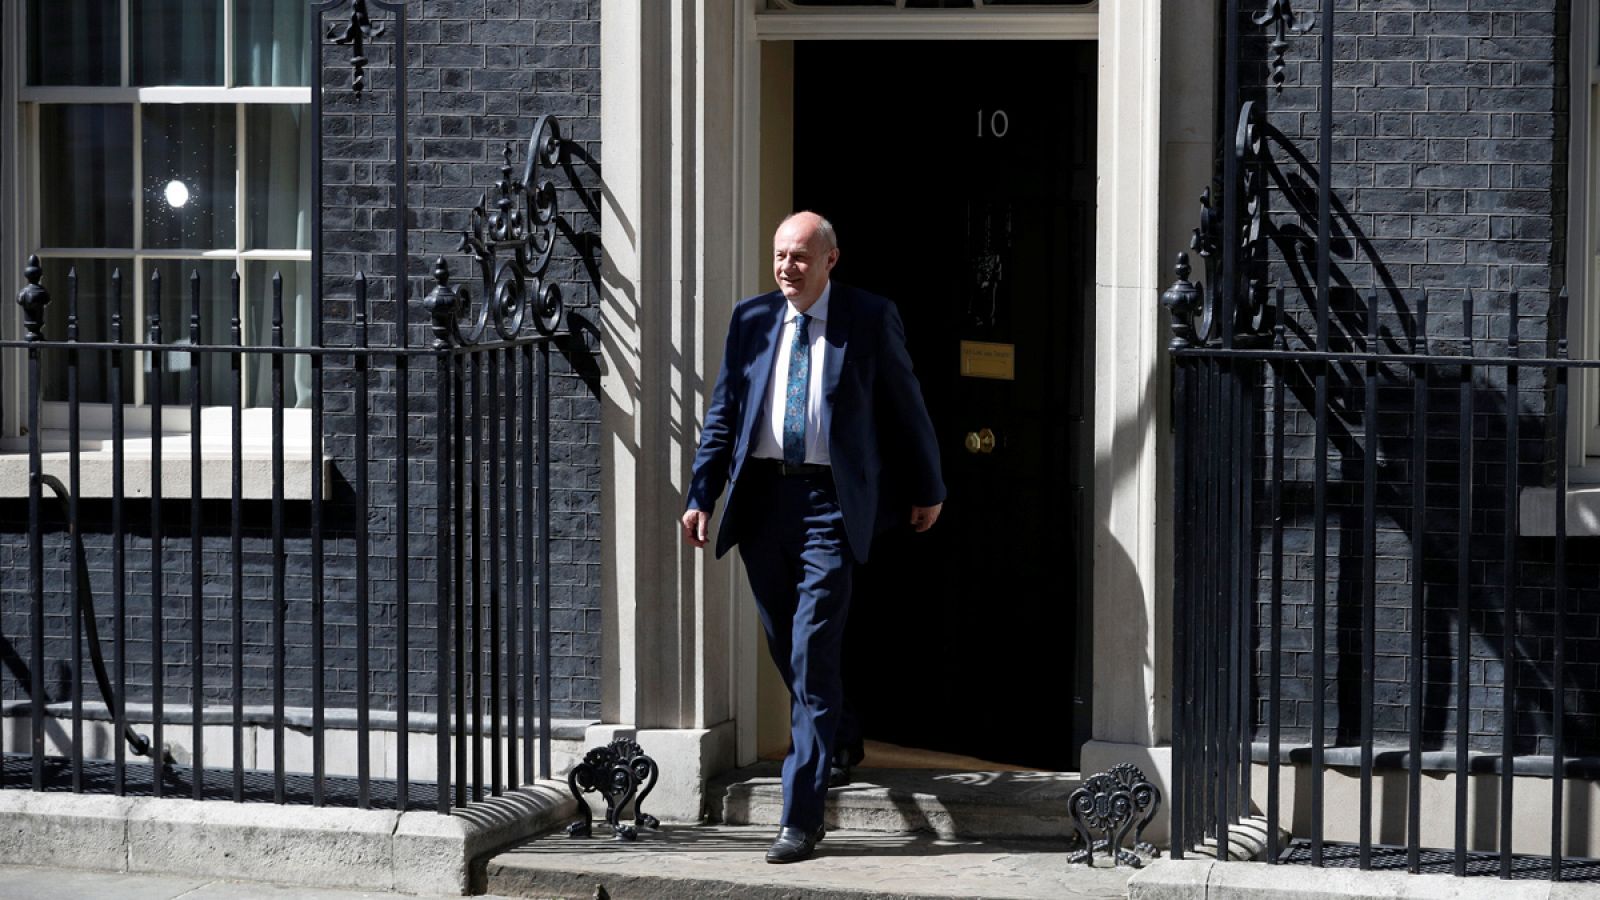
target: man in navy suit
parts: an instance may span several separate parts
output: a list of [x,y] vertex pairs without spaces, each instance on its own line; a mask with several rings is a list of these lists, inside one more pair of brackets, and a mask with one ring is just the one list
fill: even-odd
[[[855,564],[866,561],[874,535],[906,520],[918,532],[933,526],[945,499],[936,440],[905,345],[904,327],[892,302],[828,279],[840,255],[832,225],[812,212],[788,216],[774,236],[774,274],[780,290],[742,301],[734,311],[720,371],[707,412],[681,525],[688,543],[705,547],[711,510],[724,489],[731,485],[716,546],[718,558],[738,544],[772,655],[791,693],[791,746],[783,767],[784,809],[780,834],[766,856],[771,863],[808,859],[823,834],[823,811],[833,750],[842,715],[841,650]],[[899,491],[887,488],[886,469],[892,468]]]

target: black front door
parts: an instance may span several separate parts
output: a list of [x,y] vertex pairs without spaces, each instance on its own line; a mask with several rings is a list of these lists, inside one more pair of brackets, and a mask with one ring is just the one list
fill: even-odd
[[939,525],[922,536],[900,529],[881,538],[858,577],[846,647],[847,689],[869,739],[1048,769],[1075,769],[1078,744],[1087,737],[1090,433],[1094,213],[1095,45],[1091,42],[805,42],[795,50],[795,203],[828,216],[838,226],[843,254],[834,278],[892,298],[906,323],[909,346],[938,435],[949,496]]

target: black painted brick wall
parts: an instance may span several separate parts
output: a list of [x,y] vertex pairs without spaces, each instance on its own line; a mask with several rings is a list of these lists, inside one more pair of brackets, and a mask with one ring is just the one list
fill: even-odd
[[[556,717],[599,717],[599,417],[596,320],[600,109],[598,0],[430,0],[413,6],[410,30],[411,346],[425,346],[433,338],[420,302],[432,285],[432,260],[444,255],[457,279],[481,299],[470,258],[456,251],[469,211],[500,177],[501,150],[515,142],[518,170],[536,116],[557,115],[568,141],[567,165],[550,174],[559,190],[561,235],[547,276],[559,282],[568,306],[551,359],[552,691]],[[367,45],[369,91],[351,94],[347,48],[325,49],[325,344],[354,343],[353,274],[360,269],[372,278],[371,339],[376,347],[395,343],[392,253],[394,248],[391,33]],[[349,358],[329,357],[325,369],[325,453],[332,463],[332,499],[325,511],[326,591],[324,640],[327,703],[353,708],[358,688],[355,663],[355,377]],[[397,510],[394,505],[397,454],[393,358],[375,361],[370,416],[372,567],[369,581],[374,705],[394,709]],[[411,709],[433,711],[434,671],[436,381],[431,358],[411,364]],[[273,566],[269,504],[247,504],[244,567],[246,704],[270,703],[273,678],[270,633]],[[231,559],[227,502],[207,502],[203,527],[206,703],[231,700]],[[0,503],[0,632],[4,637],[3,699],[23,698],[30,628],[25,500]],[[187,500],[171,502],[166,510],[164,695],[169,705],[190,703],[189,597],[191,547]],[[289,705],[311,705],[312,626],[309,503],[290,502],[285,537]],[[150,700],[151,634],[149,503],[128,504],[129,702]],[[47,681],[53,700],[70,693],[68,594],[69,551],[63,517],[53,511],[45,518]],[[112,628],[109,504],[86,503],[83,518],[88,562],[108,661]],[[100,699],[85,673],[85,697]]]
[[[1523,355],[1553,354],[1552,285],[1560,287],[1565,223],[1567,3],[1560,0],[1340,0],[1335,21],[1331,346],[1361,349],[1374,301],[1382,348],[1406,353],[1417,336],[1419,300],[1428,296],[1428,347],[1437,354],[1466,347],[1463,313],[1469,290],[1474,300],[1470,347],[1480,355],[1505,353],[1511,291],[1517,291]],[[1518,642],[1513,650],[1504,641],[1505,370],[1479,367],[1473,376],[1476,416],[1468,429],[1457,412],[1459,368],[1432,369],[1426,462],[1412,458],[1411,374],[1405,366],[1380,367],[1378,443],[1376,738],[1379,743],[1404,744],[1409,720],[1411,585],[1419,577],[1426,583],[1424,732],[1428,747],[1453,745],[1458,587],[1455,530],[1461,499],[1456,458],[1463,433],[1474,437],[1470,578],[1469,721],[1473,748],[1499,748],[1503,659],[1518,659],[1518,752],[1550,752],[1551,541],[1518,538]],[[1292,37],[1281,94],[1269,88],[1270,33],[1246,22],[1241,82],[1267,112],[1266,144],[1272,160],[1268,279],[1288,289],[1283,319],[1291,348],[1316,342],[1316,189],[1323,170],[1318,158],[1321,21],[1309,34]],[[1363,370],[1338,367],[1331,372],[1328,519],[1328,739],[1346,745],[1359,741],[1364,475]],[[1314,369],[1296,365],[1287,374],[1283,724],[1285,741],[1309,740],[1312,712]],[[1600,674],[1587,660],[1600,659],[1600,570],[1574,567],[1568,697],[1569,753],[1600,753]],[[1549,384],[1541,371],[1521,373],[1520,482],[1548,485],[1554,435]],[[1427,483],[1427,552],[1421,572],[1413,567],[1409,533],[1412,483],[1420,476]],[[1265,738],[1269,608],[1263,601],[1258,614],[1259,736]],[[1259,531],[1261,597],[1267,597],[1270,544],[1264,526]],[[1574,559],[1588,552],[1581,540],[1573,544]],[[1247,15],[1266,6],[1247,2]]]

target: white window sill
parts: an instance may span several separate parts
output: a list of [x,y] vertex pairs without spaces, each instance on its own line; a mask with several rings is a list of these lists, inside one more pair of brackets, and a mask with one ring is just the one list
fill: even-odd
[[[1600,459],[1591,459],[1587,465],[1571,467],[1568,471],[1568,484],[1566,492],[1567,535],[1571,537],[1600,536]],[[1519,496],[1519,535],[1526,537],[1555,537],[1556,491],[1553,487],[1531,487],[1521,489]]]
[[[233,458],[230,409],[206,409],[202,424],[200,467],[202,498],[210,500],[226,500],[232,497]],[[273,495],[273,456],[269,410],[247,410],[243,418],[241,500],[270,500]],[[285,410],[283,499],[307,500],[311,499],[312,461],[308,410]],[[109,499],[113,497],[113,442],[109,431],[85,428],[79,433],[80,499]],[[190,434],[169,432],[161,436],[161,493],[164,500],[191,499],[192,481]],[[124,437],[123,496],[129,500],[150,498],[154,442],[146,430]],[[0,499],[26,498],[29,494],[27,437],[0,439]],[[66,429],[46,428],[40,432],[42,472],[70,487],[71,443]],[[323,459],[323,499],[331,497],[331,468]],[[53,501],[54,493],[47,484],[43,492],[47,502]]]

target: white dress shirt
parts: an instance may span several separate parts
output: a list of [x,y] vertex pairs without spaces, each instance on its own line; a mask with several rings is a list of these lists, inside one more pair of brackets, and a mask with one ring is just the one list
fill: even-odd
[[[822,396],[822,375],[826,345],[825,336],[831,290],[831,281],[807,311],[810,360],[806,413],[806,464],[830,464],[827,437],[831,414]],[[791,302],[787,304],[785,321],[780,330],[771,377],[763,408],[762,426],[758,428],[753,456],[783,460],[782,438],[791,352],[800,311]]]

